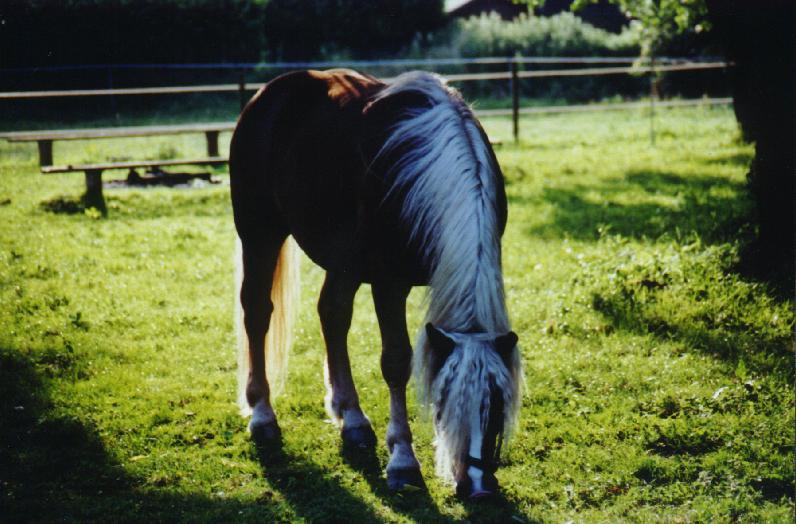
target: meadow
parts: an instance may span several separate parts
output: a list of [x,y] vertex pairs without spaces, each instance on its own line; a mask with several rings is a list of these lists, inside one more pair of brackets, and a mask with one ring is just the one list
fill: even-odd
[[[739,252],[754,232],[744,178],[753,149],[742,141],[731,109],[697,107],[657,111],[655,145],[650,144],[648,115],[642,110],[523,118],[521,143],[512,143],[508,118],[485,119],[488,134],[504,141],[496,150],[508,185],[509,221],[503,244],[508,308],[521,342],[526,381],[519,426],[504,452],[500,497],[479,503],[457,501],[451,488],[434,477],[432,427],[411,399],[411,424],[428,491],[388,492],[383,473],[388,453],[381,442],[373,454],[343,454],[338,431],[323,410],[324,351],[315,305],[324,273],[305,259],[302,263],[302,302],[286,389],[274,402],[285,437],[282,453],[263,457],[253,446],[235,404],[233,229],[226,174],[218,173],[221,184],[183,189],[106,189],[109,216],[79,207],[83,175],[39,175],[34,145],[0,143],[0,520],[7,522],[165,521],[198,522],[794,522],[794,314],[792,297],[738,272]],[[362,404],[381,440],[388,420],[387,390],[379,370],[379,335],[368,288],[359,291],[348,342]],[[56,162],[203,154],[203,136],[55,143]],[[424,291],[419,287],[410,296],[410,333],[421,327]]]

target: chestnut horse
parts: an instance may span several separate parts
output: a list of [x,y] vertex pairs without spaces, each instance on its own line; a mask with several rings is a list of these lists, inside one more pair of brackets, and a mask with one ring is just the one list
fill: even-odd
[[[234,217],[242,251],[240,278],[241,406],[252,415],[248,429],[257,443],[282,440],[269,394],[280,382],[290,341],[291,308],[296,305],[297,246],[327,272],[317,306],[326,347],[328,393],[326,405],[331,417],[339,422],[344,445],[373,446],[377,441],[368,418],[363,414],[351,373],[346,341],[356,291],[362,283],[370,283],[381,334],[381,370],[390,392],[390,418],[385,437],[390,456],[386,471],[389,488],[423,484],[407,418],[406,387],[413,366],[422,403],[431,409],[435,426],[437,473],[455,482],[459,495],[477,497],[497,491],[496,468],[503,436],[512,426],[518,410],[521,373],[516,334],[511,332],[504,298],[500,240],[508,217],[503,177],[487,137],[465,101],[436,75],[419,72],[403,74],[388,84],[351,70],[291,72],[270,82],[253,97],[241,115],[230,146],[230,178]],[[406,325],[406,298],[414,285],[429,285],[428,312],[416,343],[414,360]]]

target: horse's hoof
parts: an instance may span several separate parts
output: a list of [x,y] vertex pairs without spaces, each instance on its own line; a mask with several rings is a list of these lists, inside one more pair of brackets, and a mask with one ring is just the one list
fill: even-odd
[[425,490],[426,488],[422,475],[419,468],[401,468],[387,471],[387,478],[388,488],[393,491],[419,489]]
[[377,440],[375,433],[370,425],[351,428],[344,428],[341,432],[342,441],[345,448],[354,449],[366,449],[375,447]]
[[250,424],[249,428],[252,440],[259,446],[273,446],[281,443],[281,429],[275,420],[264,424]]
[[474,489],[472,481],[468,478],[458,482],[456,485],[456,494],[459,499],[472,501],[491,498],[498,493],[499,487],[496,479],[492,478],[485,478],[484,486],[480,489]]

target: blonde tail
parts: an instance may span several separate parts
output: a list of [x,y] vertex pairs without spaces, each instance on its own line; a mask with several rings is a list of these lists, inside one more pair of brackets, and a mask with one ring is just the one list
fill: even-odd
[[[265,340],[265,352],[266,372],[272,399],[283,389],[287,368],[288,354],[292,343],[294,319],[300,291],[299,249],[292,237],[288,237],[282,245],[272,279],[271,299],[273,304],[273,310]],[[243,414],[247,415],[252,412],[246,398],[246,386],[250,368],[248,341],[243,321],[243,312],[240,302],[239,294],[243,279],[242,248],[239,238],[236,244],[236,290],[237,290],[235,314],[238,351],[238,403]]]

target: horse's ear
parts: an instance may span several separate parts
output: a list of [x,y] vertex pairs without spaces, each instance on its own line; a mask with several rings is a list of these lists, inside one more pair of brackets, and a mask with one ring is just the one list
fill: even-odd
[[503,360],[508,365],[511,360],[511,355],[513,350],[517,344],[518,340],[518,336],[512,331],[508,333],[500,336],[495,339],[495,347],[496,351]]
[[454,340],[449,337],[440,330],[434,327],[431,323],[426,323],[426,329],[427,337],[433,353],[433,365],[435,374],[441,369],[445,362],[452,352],[455,346]]

